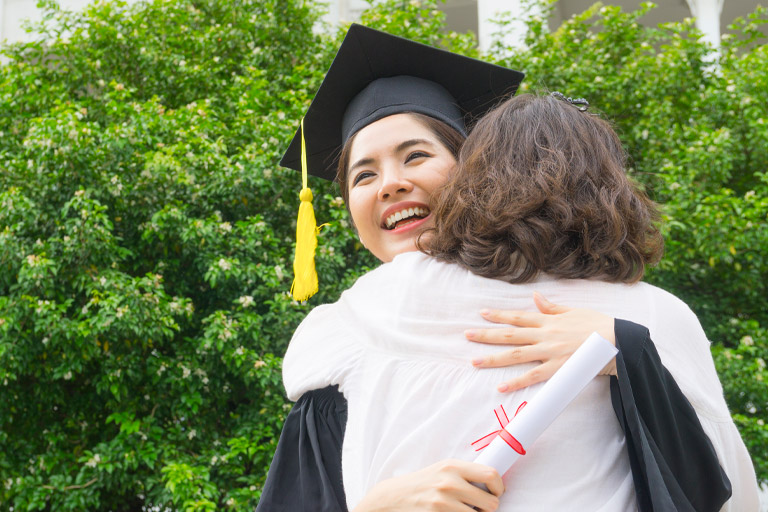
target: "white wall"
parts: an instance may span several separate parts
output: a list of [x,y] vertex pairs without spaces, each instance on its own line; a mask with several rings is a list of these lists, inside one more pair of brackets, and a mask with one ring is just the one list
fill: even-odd
[[[36,0],[0,0],[0,41],[16,42],[29,40],[29,36],[22,27],[22,20],[27,19],[37,21],[41,19],[41,12],[36,5]],[[94,0],[59,0],[60,7],[65,10],[78,10],[83,8]],[[129,3],[133,3],[139,0],[125,0]]]

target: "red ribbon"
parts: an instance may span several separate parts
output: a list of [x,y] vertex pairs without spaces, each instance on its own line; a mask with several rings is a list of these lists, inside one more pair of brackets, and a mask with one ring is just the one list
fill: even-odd
[[[483,444],[475,449],[479,452],[490,444],[496,436],[500,436],[513,450],[522,455],[527,453],[519,441],[512,436],[505,428],[509,423],[509,419],[502,405],[493,410],[501,428],[487,435],[480,438],[472,443],[473,446],[478,443]],[[517,415],[524,407],[528,403],[524,401],[520,404],[513,417]]]

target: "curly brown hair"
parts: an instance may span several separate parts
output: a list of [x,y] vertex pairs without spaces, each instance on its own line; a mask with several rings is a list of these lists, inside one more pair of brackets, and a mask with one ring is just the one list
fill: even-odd
[[611,282],[633,283],[642,279],[646,265],[657,263],[663,252],[663,240],[657,225],[659,215],[656,205],[627,177],[625,170],[626,156],[618,137],[609,123],[551,96],[520,95],[507,100],[479,121],[462,148],[456,173],[435,195],[433,209],[435,225],[420,241],[420,248],[438,259],[459,264],[479,275],[515,283],[530,282],[542,272],[558,278],[595,278]]

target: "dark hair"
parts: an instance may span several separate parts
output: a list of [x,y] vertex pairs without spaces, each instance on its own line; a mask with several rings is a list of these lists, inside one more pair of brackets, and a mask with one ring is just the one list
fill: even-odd
[[420,248],[441,260],[458,263],[476,274],[515,283],[531,282],[541,271],[558,278],[598,278],[606,281],[632,283],[642,279],[646,265],[657,263],[663,252],[663,239],[656,224],[660,217],[655,205],[625,174],[626,157],[618,137],[609,123],[551,96],[520,95],[506,101],[479,121],[461,150],[457,171],[435,195],[433,209],[435,225],[420,242]]
[[[464,135],[445,123],[429,116],[413,112],[405,112],[423,125],[428,129],[437,137],[439,142],[458,160],[459,152],[465,139]],[[349,165],[349,159],[351,148],[356,136],[356,132],[347,141],[341,151],[337,171],[336,180],[339,184],[341,191],[341,195],[346,204],[348,199],[347,172]]]

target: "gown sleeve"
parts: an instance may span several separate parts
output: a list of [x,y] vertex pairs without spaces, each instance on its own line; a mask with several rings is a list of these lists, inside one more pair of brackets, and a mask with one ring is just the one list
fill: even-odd
[[616,319],[615,332],[619,353],[617,357],[617,377],[611,377],[611,398],[614,409],[625,434],[639,511],[718,511],[731,496],[731,483],[720,465],[713,445],[703,428],[695,411],[661,361],[647,329],[632,322]]
[[257,512],[346,512],[347,508],[342,482],[341,461],[342,444],[347,418],[347,403],[335,385],[304,393],[292,409],[286,419],[270,469],[257,508]]

